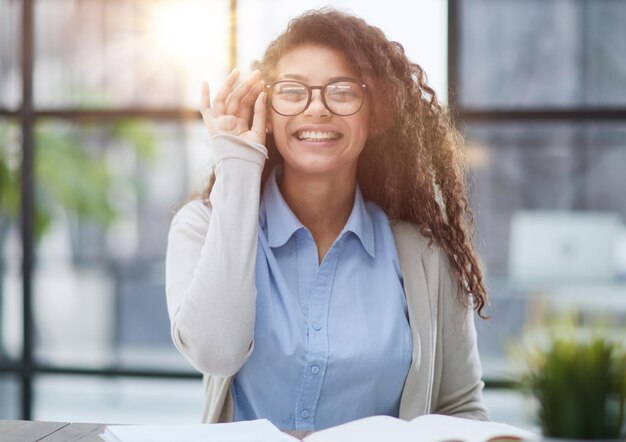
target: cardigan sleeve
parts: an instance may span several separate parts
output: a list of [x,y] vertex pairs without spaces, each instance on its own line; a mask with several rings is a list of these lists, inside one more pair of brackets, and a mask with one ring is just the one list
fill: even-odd
[[485,383],[481,380],[482,371],[477,346],[477,337],[473,309],[469,306],[463,305],[460,297],[462,288],[451,271],[446,255],[440,249],[439,256],[441,273],[439,280],[438,339],[439,343],[436,357],[440,359],[441,375],[438,394],[435,398],[435,413],[450,415],[480,420],[488,420],[488,413],[483,401],[482,391]]
[[180,352],[201,372],[221,376],[228,376],[237,372],[249,355],[252,348],[256,301],[255,274],[261,173],[267,154],[266,148],[259,144],[250,144],[230,134],[213,137],[215,160],[215,181],[211,190],[209,201],[193,201],[185,205],[175,216],[170,227],[166,257],[166,293],[173,342]]

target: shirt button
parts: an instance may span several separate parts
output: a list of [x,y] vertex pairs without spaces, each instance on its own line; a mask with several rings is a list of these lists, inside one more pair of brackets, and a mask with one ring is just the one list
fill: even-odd
[[314,374],[318,374],[320,370],[318,366],[316,365],[315,365],[311,367],[311,372]]
[[313,326],[314,330],[318,331],[321,330],[322,327],[321,326],[319,323],[314,323]]
[[305,409],[303,410],[302,410],[300,414],[302,418],[306,419],[307,418],[309,417],[309,411]]

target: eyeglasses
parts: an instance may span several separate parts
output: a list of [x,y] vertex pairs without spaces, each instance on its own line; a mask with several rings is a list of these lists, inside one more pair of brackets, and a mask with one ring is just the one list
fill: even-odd
[[361,109],[364,100],[366,85],[356,81],[346,80],[332,82],[323,86],[309,86],[302,82],[291,80],[282,80],[266,85],[272,109],[277,113],[284,116],[294,116],[306,111],[312,100],[312,91],[316,89],[321,90],[321,101],[329,112],[340,116],[347,116],[355,114]]

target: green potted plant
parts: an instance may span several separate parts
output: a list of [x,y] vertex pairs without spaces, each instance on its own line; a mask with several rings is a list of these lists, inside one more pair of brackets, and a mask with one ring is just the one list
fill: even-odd
[[618,440],[625,437],[623,433],[626,397],[626,348],[623,341],[623,334],[605,327],[583,327],[570,323],[553,327],[542,335],[541,343],[535,345],[533,350],[527,352],[528,371],[523,377],[522,386],[537,400],[537,415],[543,434],[547,439],[588,440]]

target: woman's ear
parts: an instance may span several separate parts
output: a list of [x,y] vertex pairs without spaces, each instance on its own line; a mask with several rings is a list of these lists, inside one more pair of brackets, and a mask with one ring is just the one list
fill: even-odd
[[270,116],[268,115],[266,123],[266,130],[265,128],[266,134],[268,134],[272,133],[272,122]]

